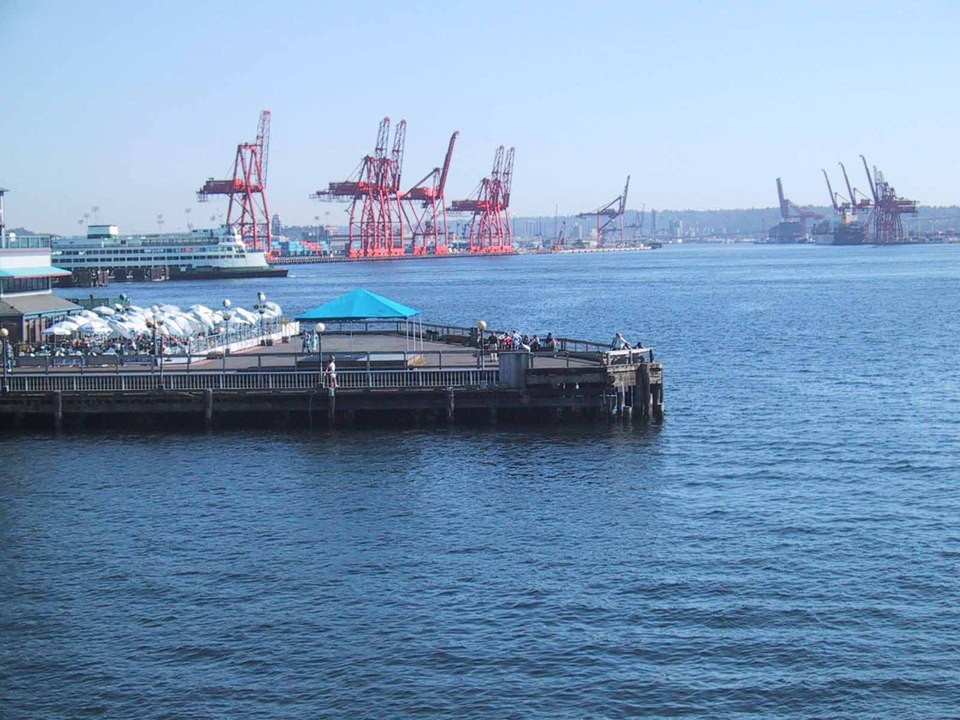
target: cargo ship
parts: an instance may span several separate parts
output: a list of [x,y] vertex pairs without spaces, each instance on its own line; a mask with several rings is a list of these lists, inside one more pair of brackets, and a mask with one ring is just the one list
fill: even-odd
[[51,258],[53,263],[71,272],[60,284],[79,286],[102,286],[111,281],[175,280],[253,278],[287,276],[288,269],[270,266],[265,252],[248,248],[236,227],[224,226],[212,229],[192,229],[185,233],[121,236],[117,225],[91,225],[86,236],[54,237],[51,241]]
[[847,216],[840,221],[835,223],[825,220],[813,226],[812,235],[814,242],[821,245],[836,245],[840,246],[861,245],[867,243],[868,226],[866,222]]

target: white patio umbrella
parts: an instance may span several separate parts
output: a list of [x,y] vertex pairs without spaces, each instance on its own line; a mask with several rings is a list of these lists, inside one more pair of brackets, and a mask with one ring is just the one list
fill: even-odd
[[136,333],[143,334],[149,330],[147,329],[145,317],[138,315],[131,315],[133,316],[128,316],[123,319],[123,323],[133,329]]
[[88,321],[89,318],[74,315],[63,318],[55,324],[66,328],[75,330],[81,325]]
[[264,303],[262,317],[267,320],[278,319],[282,316],[282,311],[276,303]]
[[259,315],[240,307],[236,307],[234,313],[234,318],[241,317],[250,324],[255,324],[259,322]]
[[113,316],[116,312],[114,309],[107,306],[99,306],[92,309],[92,312],[102,317],[106,317]]
[[105,335],[111,333],[112,329],[105,321],[99,320],[90,320],[89,322],[85,323],[78,328],[79,332],[85,335]]
[[186,337],[191,333],[181,325],[178,318],[166,317],[163,326],[167,331],[168,335],[176,337]]
[[214,315],[205,315],[193,312],[187,316],[197,328],[197,332],[205,332],[213,329],[217,323]]
[[49,327],[42,331],[43,335],[62,337],[63,336],[73,335],[77,327],[73,325],[65,326],[60,322]]
[[191,314],[186,314],[180,320],[180,324],[195,334],[203,333],[207,331],[208,327],[207,323]]
[[138,334],[138,330],[136,326],[130,323],[111,318],[107,322],[113,331],[120,336],[129,339],[133,339]]
[[223,325],[228,329],[234,329],[238,328],[249,327],[253,325],[253,323],[238,315],[234,315]]

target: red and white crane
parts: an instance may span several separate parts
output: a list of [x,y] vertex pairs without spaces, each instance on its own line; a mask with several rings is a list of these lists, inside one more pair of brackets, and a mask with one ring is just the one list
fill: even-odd
[[596,217],[597,245],[604,246],[608,227],[616,222],[618,223],[620,240],[620,244],[624,244],[624,216],[630,181],[630,176],[627,176],[623,193],[618,197],[594,211],[577,214],[578,218]]
[[403,215],[400,203],[400,186],[406,127],[406,120],[401,120],[396,127],[392,151],[388,154],[391,120],[386,116],[379,125],[377,140],[373,155],[366,155],[347,181],[329,183],[327,190],[318,190],[311,197],[322,200],[350,200],[349,244],[348,255],[354,258],[380,258],[402,256],[404,252],[403,229]]
[[411,235],[412,254],[416,256],[431,254],[444,255],[449,252],[445,198],[444,193],[454,148],[459,132],[454,132],[451,137],[442,167],[436,167],[402,196],[404,216]]
[[469,245],[471,254],[501,254],[514,253],[512,231],[508,210],[512,183],[515,148],[511,147],[507,152],[502,144],[496,151],[493,168],[490,177],[482,179],[475,193],[465,200],[456,200],[452,202],[449,209],[453,212],[472,213],[469,238]]
[[237,148],[232,179],[222,180],[209,178],[197,194],[198,201],[206,203],[213,194],[230,196],[226,222],[229,227],[238,226],[243,241],[250,247],[270,254],[272,250],[272,231],[266,193],[271,111],[265,110],[261,113],[256,141],[252,143],[240,143]]
[[917,202],[898,196],[892,186],[885,179],[881,171],[874,167],[872,176],[865,157],[861,156],[870,186],[873,199],[873,225],[874,243],[882,245],[896,244],[903,241],[902,215],[918,215]]

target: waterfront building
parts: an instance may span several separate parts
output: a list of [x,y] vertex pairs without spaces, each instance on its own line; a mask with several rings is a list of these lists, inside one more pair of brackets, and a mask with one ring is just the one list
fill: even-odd
[[17,237],[13,232],[4,236],[0,234],[0,326],[8,330],[10,341],[14,343],[39,343],[43,341],[43,330],[64,317],[80,310],[79,306],[55,295],[51,290],[54,279],[69,276],[70,272],[52,265],[50,240],[49,236],[27,236]]

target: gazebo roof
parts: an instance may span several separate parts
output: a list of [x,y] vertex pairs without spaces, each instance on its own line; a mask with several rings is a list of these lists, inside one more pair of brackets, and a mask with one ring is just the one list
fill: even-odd
[[419,311],[364,289],[357,289],[316,308],[310,310],[297,317],[297,321],[347,321],[381,319],[408,319],[420,314]]

